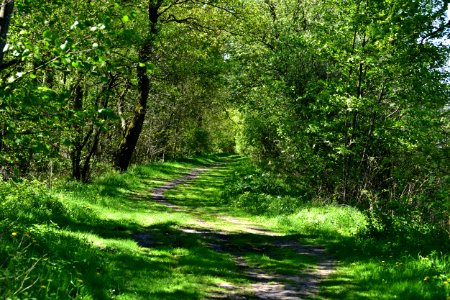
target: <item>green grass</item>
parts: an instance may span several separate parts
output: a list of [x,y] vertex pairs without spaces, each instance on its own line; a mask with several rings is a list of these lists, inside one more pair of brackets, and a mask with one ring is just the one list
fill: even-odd
[[[450,299],[449,283],[450,279],[449,236],[437,236],[414,233],[410,234],[374,237],[365,235],[367,222],[365,216],[356,209],[348,206],[299,201],[294,204],[293,213],[281,214],[277,213],[268,205],[252,202],[257,200],[262,202],[275,198],[280,199],[292,197],[293,191],[278,185],[272,184],[272,192],[266,188],[262,193],[260,186],[265,186],[267,182],[276,182],[262,176],[259,170],[252,167],[244,160],[239,163],[231,177],[231,190],[226,188],[223,194],[224,202],[233,207],[237,207],[249,214],[251,219],[272,229],[288,234],[296,234],[302,237],[302,242],[323,244],[339,263],[335,273],[322,283],[320,294],[314,298],[322,299]],[[247,193],[245,207],[237,199]],[[301,191],[297,198],[301,199]],[[256,196],[263,194],[263,198]]]
[[[246,281],[237,268],[229,255],[211,250],[205,245],[206,241],[196,235],[183,232],[180,228],[195,221],[187,213],[176,213],[150,199],[151,189],[169,180],[183,176],[192,168],[222,160],[220,157],[207,158],[135,167],[125,174],[112,173],[104,175],[88,185],[73,183],[60,183],[51,196],[39,183],[3,184],[2,207],[15,203],[13,209],[3,210],[0,226],[0,288],[0,298],[22,299],[32,297],[39,299],[161,299],[203,299],[211,287],[223,281],[239,284]],[[133,237],[143,233],[148,241],[147,247],[140,247]]]
[[415,257],[411,256],[395,257],[394,256],[384,259],[377,257],[371,257],[364,260],[360,258],[353,261],[346,259],[343,264],[338,273],[333,276],[324,283],[321,295],[327,298],[331,297],[337,299],[353,299],[356,297],[364,299],[447,299],[448,295],[448,288],[445,284],[448,280],[448,274],[448,257],[440,254],[432,254],[426,257]]
[[[315,266],[317,258],[297,254],[293,249],[276,247],[278,242],[285,240],[324,245],[339,262],[335,273],[322,283],[318,299],[448,299],[450,266],[445,240],[439,244],[434,238],[421,236],[419,243],[406,237],[402,240],[390,237],[374,238],[361,235],[366,225],[365,216],[352,207],[307,202],[277,179],[264,188],[262,201],[283,199],[271,206],[263,205],[270,212],[261,214],[255,209],[245,209],[229,201],[228,197],[247,192],[246,204],[251,205],[264,182],[272,182],[268,177],[261,182],[251,177],[237,194],[230,193],[229,187],[237,185],[244,160],[219,156],[134,167],[126,174],[108,173],[87,185],[70,182],[59,182],[51,195],[43,185],[36,182],[1,183],[0,198],[0,299],[202,299],[207,298],[210,292],[227,293],[221,285],[246,286],[251,281],[236,264],[237,257],[263,272],[293,275]],[[185,176],[192,168],[232,159],[231,163],[218,166],[204,173],[195,181],[181,185],[166,194],[169,201],[179,206],[182,211],[174,211],[150,199],[151,189],[173,179]],[[257,231],[248,231],[253,226],[278,232],[281,236],[270,236]],[[280,214],[278,210],[287,205],[289,214]],[[185,228],[196,229],[203,234],[184,230]],[[286,195],[271,195],[287,190]],[[294,198],[296,203],[285,203]]]

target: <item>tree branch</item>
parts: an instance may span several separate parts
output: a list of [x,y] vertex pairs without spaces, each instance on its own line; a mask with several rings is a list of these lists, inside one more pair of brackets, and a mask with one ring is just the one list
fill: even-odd
[[12,66],[19,63],[21,61],[17,59],[13,59],[15,60],[11,60],[7,62],[0,64],[0,71],[4,70],[10,67],[11,66]]
[[181,1],[175,1],[163,9],[162,11],[158,13],[158,16],[160,16],[167,12],[169,10],[176,5],[178,5],[190,2],[192,0],[183,0]]
[[426,40],[433,38],[438,38],[440,34],[444,32],[446,29],[450,28],[450,20],[447,22],[442,24],[437,28],[431,32],[422,37],[421,42],[422,45]]

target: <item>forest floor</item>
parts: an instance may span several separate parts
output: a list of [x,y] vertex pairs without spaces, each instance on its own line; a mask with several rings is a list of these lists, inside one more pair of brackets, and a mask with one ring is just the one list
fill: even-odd
[[[318,293],[319,287],[319,282],[334,270],[334,261],[322,246],[302,244],[298,239],[264,228],[260,225],[245,219],[231,216],[217,212],[212,216],[221,221],[220,226],[203,218],[201,210],[193,208],[188,201],[183,201],[183,197],[178,197],[177,205],[173,203],[164,195],[173,189],[176,194],[176,188],[180,185],[189,190],[191,183],[208,170],[221,168],[220,164],[211,167],[196,168],[183,177],[168,182],[154,189],[151,194],[151,198],[175,211],[192,215],[195,221],[192,225],[180,228],[180,234],[195,235],[206,242],[207,247],[215,251],[231,255],[240,272],[248,279],[249,283],[243,284],[235,284],[224,281],[211,288],[207,297],[211,299],[219,299],[223,298],[232,299],[303,299]],[[307,267],[303,264],[299,264],[297,271],[280,268],[268,269],[256,264],[250,264],[244,257],[258,256],[273,257],[286,256],[287,252],[291,258],[293,254],[299,257],[295,260],[310,262]],[[144,232],[133,236],[141,247],[151,247],[154,243],[151,234]],[[207,183],[210,179],[207,174],[201,179]]]
[[[354,207],[300,200],[294,212],[264,214],[251,212],[244,206],[236,206],[227,199],[226,189],[241,189],[236,184],[249,184],[249,180],[265,178],[263,173],[246,169],[247,158],[217,155],[132,167],[127,173],[109,172],[100,176],[91,184],[63,181],[55,183],[52,191],[38,182],[9,183],[4,185],[6,197],[0,197],[0,299],[115,299],[119,300],[176,299],[435,299],[449,300],[450,261],[444,245],[426,243],[427,249],[420,245],[420,239],[412,239],[410,243],[400,242],[390,237],[376,239],[360,235],[367,223],[366,217]],[[250,185],[241,188],[258,203],[261,189]],[[240,201],[240,195],[232,199]]]

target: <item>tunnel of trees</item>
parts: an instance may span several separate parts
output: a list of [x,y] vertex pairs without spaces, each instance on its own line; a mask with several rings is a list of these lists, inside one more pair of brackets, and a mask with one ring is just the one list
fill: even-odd
[[448,230],[448,218],[450,181],[449,32],[448,1],[360,0],[109,0],[65,1],[3,0],[0,16],[0,137],[0,173],[4,181],[31,177],[46,180],[51,176],[64,176],[86,182],[110,167],[124,172],[132,164],[215,152],[238,153],[249,156],[258,164],[301,186],[304,199],[325,199],[362,208],[384,230],[389,230],[396,215]]

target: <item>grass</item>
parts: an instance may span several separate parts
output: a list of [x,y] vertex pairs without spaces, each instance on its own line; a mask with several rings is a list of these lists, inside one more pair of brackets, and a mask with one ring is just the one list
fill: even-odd
[[[445,273],[440,273],[446,268],[448,272],[448,256],[433,253],[426,257],[415,257],[411,256],[397,257],[392,257],[384,259],[377,257],[371,257],[364,260],[356,258],[353,262],[346,258],[338,273],[325,282],[322,291],[322,296],[343,299],[348,299],[357,297],[363,299],[444,299],[448,298],[448,289],[443,282],[449,282]],[[430,260],[434,261],[432,265],[428,264]]]
[[[280,214],[270,206],[259,203],[252,207],[254,199],[264,202],[268,199],[287,199],[292,196],[292,191],[287,188],[283,195],[283,187],[272,185],[272,190],[278,193],[272,193],[265,188],[263,197],[254,196],[261,193],[260,185],[267,186],[266,182],[276,182],[264,177],[256,169],[248,167],[248,163],[242,160],[235,169],[230,184],[232,190],[225,190],[224,197],[227,204],[241,209],[247,212],[255,222],[265,224],[268,228],[288,234],[298,234],[304,242],[324,245],[339,262],[335,273],[322,283],[320,294],[314,298],[321,299],[450,299],[450,290],[449,286],[450,276],[449,237],[415,234],[406,234],[402,236],[389,236],[373,237],[362,234],[366,229],[367,221],[364,215],[353,207],[329,204],[305,202],[300,201],[296,203],[292,213]],[[243,208],[237,199],[247,193],[245,205]],[[267,210],[262,213],[254,207]]]
[[[239,272],[230,256],[210,249],[205,245],[206,241],[196,235],[183,232],[180,228],[195,221],[187,213],[177,213],[149,199],[151,188],[158,186],[163,182],[182,176],[192,168],[222,160],[218,157],[134,167],[126,174],[111,173],[99,178],[89,185],[74,183],[61,183],[51,196],[39,183],[6,184],[2,187],[6,194],[0,198],[4,207],[15,201],[14,209],[2,211],[0,234],[0,298],[74,299],[203,299],[211,287],[222,281],[239,284],[246,280]],[[139,235],[147,237],[147,246],[139,245],[136,240]]]
[[[244,160],[233,158],[233,162],[218,166],[204,173],[196,181],[180,185],[166,193],[167,200],[181,207],[177,212],[149,198],[151,189],[167,181],[184,176],[193,168],[231,159],[218,156],[134,167],[126,174],[108,173],[88,185],[69,182],[59,183],[51,194],[38,182],[2,183],[0,194],[0,299],[203,299],[215,294],[226,295],[225,285],[248,286],[251,280],[236,263],[237,258],[244,260],[247,265],[268,273],[275,272],[289,276],[316,265],[317,258],[297,254],[293,249],[277,247],[277,242],[285,240],[324,245],[339,262],[336,272],[322,283],[318,299],[449,299],[450,260],[444,242],[408,243],[388,237],[376,239],[359,234],[366,226],[366,217],[352,207],[306,203],[292,189],[279,198],[271,193],[284,191],[283,183],[279,180],[264,190],[262,201],[281,199],[272,206],[261,206],[271,210],[268,214],[255,213],[258,209],[245,209],[229,201],[229,196],[237,197],[246,192],[244,204],[251,205],[260,191],[259,182],[253,178],[247,179],[239,193],[233,194],[223,186],[236,188],[242,171],[254,172],[243,168]],[[272,236],[248,230],[253,227],[259,227],[277,232],[282,236]],[[280,207],[287,205],[289,214],[279,214]],[[294,205],[287,201],[296,198]]]

